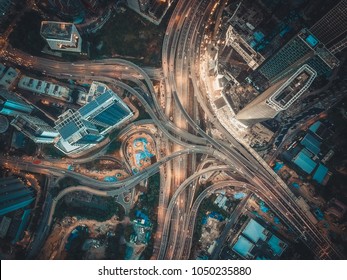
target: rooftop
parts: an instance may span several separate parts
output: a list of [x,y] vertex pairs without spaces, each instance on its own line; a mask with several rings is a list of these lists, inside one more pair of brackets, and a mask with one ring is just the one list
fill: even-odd
[[316,156],[320,151],[320,146],[321,144],[319,140],[318,140],[312,135],[308,133],[302,140],[301,143],[306,148],[311,152],[315,154]]
[[245,257],[249,256],[251,251],[254,246],[254,244],[245,238],[246,237],[240,236],[238,240],[233,247],[233,250],[242,256]]
[[47,21],[43,21],[41,24],[41,35],[46,39],[60,40],[69,41],[71,37],[73,24],[71,23],[61,22]]
[[317,75],[316,71],[309,66],[310,65],[305,64],[291,76],[288,80],[284,82],[276,92],[269,98],[269,102],[277,107],[281,110],[285,110],[299,98],[302,94],[304,92],[308,89]]
[[266,239],[266,231],[264,227],[259,224],[259,223],[252,219],[249,222],[243,232],[243,235],[247,237],[251,240],[256,243],[259,239],[265,241]]
[[315,168],[317,164],[310,158],[310,152],[304,148],[298,153],[293,162],[305,172],[310,175]]
[[328,168],[322,164],[319,164],[319,165],[316,171],[313,176],[313,180],[314,180],[321,184],[324,180],[328,172]]

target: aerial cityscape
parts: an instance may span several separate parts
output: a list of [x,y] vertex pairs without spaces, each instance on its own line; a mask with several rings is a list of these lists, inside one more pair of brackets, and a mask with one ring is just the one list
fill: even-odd
[[0,260],[323,260],[347,260],[347,0],[0,0]]

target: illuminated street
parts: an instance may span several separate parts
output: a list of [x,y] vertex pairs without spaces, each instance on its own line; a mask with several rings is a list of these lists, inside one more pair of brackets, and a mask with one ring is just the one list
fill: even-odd
[[[113,259],[189,260],[317,259],[328,260],[347,259],[346,225],[347,214],[346,167],[346,136],[347,0],[321,1],[281,1],[267,5],[269,1],[233,0],[191,0],[143,1],[88,1],[72,6],[67,3],[60,6],[53,1],[26,1],[10,4],[0,15],[0,107],[1,179],[0,252],[3,259]],[[109,34],[110,26],[118,15],[129,17],[130,31],[115,27],[120,34]],[[27,31],[22,19],[35,15],[43,19],[35,30]],[[106,36],[126,36],[121,45],[112,45]],[[160,35],[154,39],[143,31],[136,33],[136,28],[154,30]],[[26,33],[29,41],[21,46],[18,36]],[[127,40],[135,39],[147,48],[130,45]]]

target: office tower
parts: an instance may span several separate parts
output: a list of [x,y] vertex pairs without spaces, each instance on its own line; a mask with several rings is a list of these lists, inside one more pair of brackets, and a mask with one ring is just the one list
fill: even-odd
[[29,114],[33,111],[33,107],[21,99],[13,93],[11,93],[4,89],[0,88],[0,113],[6,115],[11,116],[15,116],[20,113],[25,113]]
[[69,153],[75,150],[81,150],[85,146],[97,144],[99,142],[104,138],[100,135],[99,131],[95,125],[84,119],[82,117],[79,111],[73,113],[72,110],[68,110],[63,114],[61,115],[55,123],[55,128],[59,133],[61,137],[59,141],[56,143],[56,147],[61,150],[65,153]]
[[42,37],[46,40],[49,46],[53,50],[62,51],[77,52],[81,52],[82,44],[82,39],[75,25],[71,23],[60,22],[46,21],[41,22],[41,28],[40,33]]
[[[289,75],[298,69],[302,64],[307,64],[316,70],[318,76],[325,75],[329,75],[333,69],[339,65],[339,61],[334,55],[338,49],[342,49],[339,45],[339,41],[344,40],[347,32],[347,0],[342,0],[316,23],[309,29],[304,29],[297,35],[266,61],[249,77],[257,87],[262,88],[262,84],[266,83],[273,84],[286,75]],[[332,44],[336,44],[331,50],[326,47]]]
[[319,41],[325,45],[327,45],[335,40],[340,38],[343,35],[347,33],[347,0],[342,0],[334,7],[321,19],[310,28],[310,30]]
[[31,139],[36,143],[40,143],[45,144],[53,143],[55,138],[59,135],[58,132],[42,120],[36,117],[22,114],[19,114],[10,124],[18,130]]
[[251,79],[256,82],[258,73],[260,74],[268,80],[272,84],[273,84],[284,77],[291,74],[304,64],[308,64],[310,66],[316,71],[318,76],[323,75],[328,75],[331,71],[333,69],[339,65],[339,60],[322,44],[318,40],[308,29],[303,29],[300,33],[293,38],[276,53],[258,68]]
[[56,124],[55,128],[61,136],[61,139],[56,143],[56,147],[65,153],[74,153],[86,150],[103,140],[105,135],[113,129],[121,124],[133,116],[133,114],[124,102],[110,89],[105,84],[98,82],[93,82],[93,83],[86,98],[89,102],[77,111],[73,112],[69,110],[59,117],[55,124]]
[[25,186],[23,182],[17,178],[11,177],[6,178],[0,178],[0,216],[1,216],[19,209],[24,208],[31,204],[35,200],[34,195],[32,190]]
[[277,82],[257,97],[236,115],[236,119],[247,126],[273,118],[280,112],[288,109],[310,86],[317,75],[316,71],[311,67],[309,65],[305,64],[288,79],[284,78]]
[[79,109],[79,113],[80,113],[83,119],[87,120],[100,128],[100,133],[104,135],[114,128],[133,116],[132,112],[130,110],[124,102],[110,89],[104,84],[97,82],[93,82],[88,95],[92,95],[94,99]]

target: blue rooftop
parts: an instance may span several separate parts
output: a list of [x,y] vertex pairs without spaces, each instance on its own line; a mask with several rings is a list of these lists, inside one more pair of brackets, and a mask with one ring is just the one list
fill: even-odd
[[312,35],[310,35],[306,37],[306,41],[311,47],[315,47],[318,43],[319,41]]
[[262,200],[259,205],[261,211],[265,213],[266,213],[270,210],[269,209]]
[[270,247],[274,253],[275,254],[279,256],[281,255],[285,248],[286,244],[284,242],[274,235],[271,235],[273,236],[269,239],[268,243]]
[[316,171],[313,176],[313,180],[314,180],[321,184],[324,180],[328,172],[328,168],[322,164],[319,164],[319,165]]
[[243,232],[243,235],[247,237],[254,242],[257,243],[259,239],[264,240],[262,241],[266,240],[266,236],[264,233],[265,228],[255,221],[256,220],[251,219],[249,223],[247,225]]
[[59,133],[60,133],[63,139],[67,139],[68,138],[79,130],[78,126],[72,121],[71,122],[65,125],[59,129]]
[[114,95],[109,92],[105,92],[99,96],[94,100],[88,103],[79,109],[79,111],[82,116],[86,116],[87,115],[94,110],[102,105],[111,98],[114,97],[112,96]]
[[284,165],[284,163],[282,162],[276,162],[274,168],[273,168],[275,173],[277,173]]
[[295,157],[294,162],[297,166],[301,168],[302,170],[308,174],[311,174],[317,164],[307,155],[308,153],[309,152],[305,149],[303,149],[303,150],[299,152],[297,156]]
[[219,213],[213,211],[213,212],[210,213],[209,216],[211,218],[217,219],[219,221],[223,221],[224,219],[224,217]]
[[262,32],[258,31],[256,31],[256,33],[255,31],[253,35],[255,39],[255,40],[259,42],[260,41],[264,38],[264,34]]
[[250,253],[254,245],[253,243],[252,243],[244,237],[242,236],[240,236],[238,240],[233,247],[233,250],[239,254],[244,257],[247,257]]
[[316,155],[320,152],[320,145],[321,145],[320,141],[316,139],[313,135],[309,134],[307,134],[303,139],[301,142],[301,144],[307,148],[310,151]]
[[236,200],[244,198],[246,195],[246,194],[242,192],[239,192],[234,194],[234,199],[238,199]]
[[310,126],[309,130],[313,132],[314,133],[316,133],[319,128],[320,127],[322,123],[319,121],[316,122],[312,125]]

